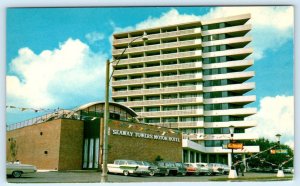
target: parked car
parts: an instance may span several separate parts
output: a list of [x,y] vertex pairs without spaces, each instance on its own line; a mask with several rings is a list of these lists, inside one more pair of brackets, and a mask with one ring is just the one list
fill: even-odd
[[224,164],[220,164],[220,165],[223,170],[222,169],[222,174],[227,175],[228,175],[230,171],[230,167],[228,165]]
[[200,173],[200,168],[196,165],[198,164],[192,163],[185,163],[185,164],[187,167],[187,174],[192,175],[199,175]]
[[287,168],[283,168],[283,172],[286,173],[288,173],[293,174],[294,172],[294,168],[292,167],[285,167]]
[[22,174],[31,173],[35,173],[37,170],[36,166],[32,165],[24,164],[22,164],[18,162],[11,163],[13,162],[7,162],[6,165],[6,174],[9,176],[13,176],[14,178],[18,178],[22,176]]
[[125,176],[127,176],[131,174],[142,175],[149,175],[150,171],[150,166],[147,166],[137,162],[133,160],[115,160],[113,164],[109,164],[107,165],[109,173],[122,174]]
[[178,174],[184,176],[187,174],[187,168],[185,164],[180,162],[176,162],[175,164],[178,169],[177,175]]
[[198,172],[202,175],[208,175],[210,173],[209,168],[207,163],[196,163],[196,164],[198,167],[200,171]]
[[176,176],[178,172],[178,166],[177,168],[175,162],[161,161],[160,161],[157,163],[161,165],[160,166],[166,167],[168,170],[169,171],[165,174],[166,176],[170,174]]
[[210,172],[211,175],[223,174],[223,169],[221,165],[222,164],[216,163],[209,163],[208,165]]
[[156,165],[159,171],[159,172],[155,174],[157,174],[163,176],[167,176],[169,175],[169,171],[168,167],[164,162],[160,161],[159,161],[152,164]]

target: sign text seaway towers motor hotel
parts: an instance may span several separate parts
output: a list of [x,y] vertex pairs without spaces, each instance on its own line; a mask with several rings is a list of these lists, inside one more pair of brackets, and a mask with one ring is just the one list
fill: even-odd
[[[129,107],[137,113],[141,122],[156,125],[177,129],[183,132],[183,162],[226,162],[230,164],[231,160],[231,150],[224,148],[231,140],[235,140],[241,142],[258,138],[253,134],[246,133],[247,129],[256,126],[256,122],[245,118],[256,113],[256,108],[250,108],[246,105],[253,102],[257,99],[250,91],[255,88],[255,83],[250,80],[254,75],[254,71],[246,70],[253,65],[254,61],[247,58],[254,50],[246,46],[253,40],[247,34],[251,29],[251,24],[249,24],[250,14],[236,16],[171,25],[119,33],[114,34],[112,57],[118,62],[113,63],[112,100]],[[234,150],[235,153],[245,154],[259,151],[259,146],[244,146],[243,149]],[[234,126],[234,134],[232,139],[229,131],[229,126]],[[147,35],[148,40],[142,40],[141,35]]]

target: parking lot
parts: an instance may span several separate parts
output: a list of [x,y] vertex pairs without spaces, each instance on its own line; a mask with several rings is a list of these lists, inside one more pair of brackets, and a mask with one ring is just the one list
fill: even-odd
[[[31,174],[25,174],[20,178],[12,178],[10,177],[6,180],[11,183],[95,183],[100,182],[101,172],[91,171],[50,171],[48,172],[39,172]],[[205,176],[152,176],[154,177],[148,176],[136,176],[132,175],[128,176],[109,174],[108,176],[109,182],[121,183],[130,182],[197,182],[220,181],[226,181],[227,175]],[[276,178],[276,173],[245,173],[245,177],[239,177],[243,179],[241,180],[237,179],[237,181],[267,181],[292,180],[292,175],[287,173],[285,179]]]

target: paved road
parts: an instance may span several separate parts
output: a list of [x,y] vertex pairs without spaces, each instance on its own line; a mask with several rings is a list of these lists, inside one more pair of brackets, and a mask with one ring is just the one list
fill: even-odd
[[[25,174],[20,178],[8,178],[7,181],[11,183],[95,183],[100,182],[100,177],[101,173],[94,171],[72,171],[60,172],[54,171],[52,172],[38,172],[34,174]],[[161,176],[156,176],[152,177],[148,176],[126,176],[109,174],[108,178],[110,182],[122,183],[127,182],[205,182],[209,181],[214,178],[226,178],[226,175],[208,176],[165,176],[167,177]],[[245,173],[245,177],[265,177],[276,176],[276,173]]]

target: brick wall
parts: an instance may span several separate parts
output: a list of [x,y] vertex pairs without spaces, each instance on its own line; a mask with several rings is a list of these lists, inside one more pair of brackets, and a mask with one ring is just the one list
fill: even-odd
[[[138,124],[129,123],[117,121],[114,121],[109,124],[110,132],[109,139],[109,151],[108,160],[110,163],[117,159],[126,159],[139,160],[154,161],[157,156],[159,156],[165,160],[181,162],[182,160],[182,141],[181,134],[171,133],[169,129],[163,128],[158,128],[157,126]],[[180,139],[180,142],[175,142],[159,140],[140,138],[128,136],[114,135],[112,134],[114,129],[119,130],[135,132],[162,136],[162,133],[165,131],[164,137],[176,137]]]
[[29,126],[11,131],[8,131],[6,136],[7,146],[7,161],[11,160],[9,147],[9,143],[8,138],[15,138],[16,140],[18,149],[17,158],[21,163],[28,164],[36,165],[38,169],[54,169],[52,170],[58,169],[59,155],[60,136],[61,120],[55,120],[46,122]]

